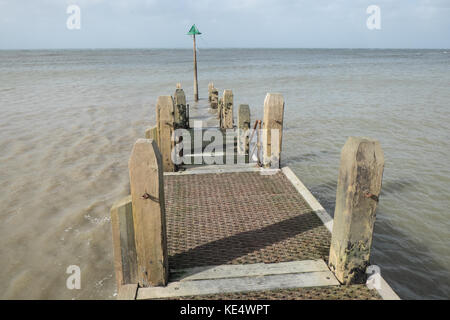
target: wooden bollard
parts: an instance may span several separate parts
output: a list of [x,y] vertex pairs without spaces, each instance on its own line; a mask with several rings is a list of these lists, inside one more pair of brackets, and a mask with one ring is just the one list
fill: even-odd
[[221,126],[222,113],[223,101],[223,97],[220,97],[218,101],[218,111],[217,116],[220,120],[220,128]]
[[211,81],[208,85],[208,100],[211,104],[212,98],[212,90],[214,89],[214,85]]
[[186,103],[186,97],[184,92],[183,89],[176,89],[174,96],[174,103],[175,107],[174,112],[174,119],[175,127],[176,129],[181,128],[187,129],[188,127],[188,119]]
[[117,287],[118,289],[122,286],[128,284],[138,284],[137,273],[137,260],[135,243],[135,239],[131,196],[127,196],[114,204],[111,209],[111,220],[113,240],[114,263]]
[[283,123],[284,111],[284,100],[282,94],[272,93],[268,93],[265,98],[264,105],[263,130],[262,138],[263,142],[263,163],[264,167],[278,168],[280,167],[280,163],[282,144]]
[[152,127],[146,129],[145,134],[145,138],[147,139],[151,139],[156,141],[157,143],[158,141],[158,128],[156,125]]
[[165,215],[165,204],[162,160],[161,155],[154,140],[142,139],[138,139],[134,146],[129,162],[130,185],[137,260],[137,276],[139,285],[145,287],[166,285],[168,280],[168,266],[167,241]]
[[172,133],[174,129],[174,104],[173,100],[171,96],[159,96],[157,102],[156,109],[157,115],[158,137],[158,145],[160,152],[162,156],[163,167],[165,172],[173,172],[175,168],[174,164],[171,158],[171,155],[174,144],[172,140]]
[[213,88],[211,94],[211,99],[210,104],[211,108],[216,109],[218,106],[219,102],[219,93],[217,89],[215,88]]
[[375,213],[381,189],[384,164],[384,154],[378,141],[362,138],[350,137],[342,149],[337,189],[333,228],[329,259],[329,265],[339,281],[344,284],[361,283],[365,281],[365,270],[369,266],[370,250],[372,242],[373,229],[376,215]]
[[250,107],[246,104],[240,104],[238,111],[238,153],[247,155],[249,152],[249,135],[248,135],[250,127]]
[[232,129],[233,127],[233,94],[231,90],[224,90],[223,97],[223,101],[221,110],[222,112],[222,125],[221,127],[225,129]]

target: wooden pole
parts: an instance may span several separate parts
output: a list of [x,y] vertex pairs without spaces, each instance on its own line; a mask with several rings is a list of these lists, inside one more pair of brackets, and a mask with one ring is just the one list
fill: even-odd
[[264,167],[278,168],[280,167],[280,163],[282,140],[284,109],[284,100],[281,94],[268,93],[265,98],[264,105],[263,132],[263,163]]
[[245,104],[240,104],[238,111],[238,154],[248,155],[249,151],[249,140],[250,120],[250,110],[249,105]]
[[162,159],[155,141],[147,139],[138,139],[133,148],[131,156],[129,160],[129,171],[133,221],[134,225],[135,241],[137,261],[137,274],[138,282],[141,287],[166,285],[168,280],[168,265],[167,242],[165,214],[165,204],[163,174]]
[[177,88],[174,94],[174,103],[175,107],[174,112],[174,117],[175,129],[183,128],[186,129],[188,128],[188,122],[189,124],[188,118],[185,93],[183,89],[179,88]]
[[211,92],[211,99],[210,104],[211,108],[216,109],[218,108],[219,93],[217,89],[215,88],[213,88]]
[[212,98],[212,90],[214,89],[214,85],[211,81],[208,85],[208,100],[211,104]]
[[219,120],[219,127],[222,128],[222,113],[223,101],[223,97],[220,97],[218,100],[218,112],[217,117]]
[[162,156],[163,166],[165,172],[172,172],[176,169],[172,160],[172,150],[174,146],[174,142],[172,140],[172,133],[174,129],[174,102],[171,96],[159,96],[157,102],[156,108],[157,114],[158,136],[158,146]]
[[194,100],[197,102],[199,100],[198,93],[198,89],[197,70],[197,66],[196,47],[196,38],[194,33],[193,38],[193,44],[194,62]]
[[336,202],[329,259],[329,265],[339,281],[344,284],[365,283],[365,272],[369,262],[376,208],[381,190],[384,161],[384,154],[378,141],[362,138],[350,137],[342,149],[336,198]]
[[232,129],[233,127],[233,95],[232,90],[224,90],[221,110],[222,114],[222,128],[227,129]]

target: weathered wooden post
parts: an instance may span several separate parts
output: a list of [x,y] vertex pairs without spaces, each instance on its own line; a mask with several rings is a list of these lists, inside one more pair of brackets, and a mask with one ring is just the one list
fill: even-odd
[[145,138],[147,139],[151,139],[156,141],[157,143],[158,141],[158,126],[156,125],[152,127],[146,129],[145,134]]
[[217,89],[215,88],[213,88],[211,92],[211,99],[210,104],[211,108],[216,109],[218,107],[219,101],[219,93]]
[[250,119],[250,107],[246,104],[240,104],[238,111],[238,153],[248,155],[249,153],[249,141]]
[[218,111],[217,116],[220,121],[219,122],[219,127],[222,127],[222,115],[223,101],[223,97],[220,97],[218,101]]
[[284,100],[282,94],[272,93],[267,93],[264,103],[263,132],[262,136],[263,144],[263,163],[264,167],[278,168],[280,167],[280,163],[282,144],[283,123],[284,111]]
[[174,163],[172,162],[171,155],[174,144],[172,140],[172,133],[174,129],[174,104],[173,100],[171,96],[159,96],[157,102],[156,109],[157,115],[158,137],[159,140],[157,145],[158,145],[160,152],[162,156],[163,166],[165,172],[173,172],[175,169]]
[[208,100],[211,104],[212,98],[212,90],[214,89],[214,85],[211,81],[208,85]]
[[130,186],[137,261],[137,277],[139,285],[145,287],[166,285],[168,280],[168,265],[167,242],[165,215],[165,206],[164,189],[162,157],[154,140],[144,139],[138,139],[133,148],[129,163]]
[[127,196],[114,204],[111,209],[111,220],[113,240],[114,263],[117,287],[119,291],[121,286],[128,284],[137,284],[137,263],[134,228],[131,196]]
[[179,88],[177,88],[174,94],[174,103],[175,107],[174,114],[174,119],[175,127],[176,129],[181,128],[187,129],[188,127],[188,119],[186,103],[186,98],[183,89]]
[[339,281],[344,284],[360,283],[365,281],[365,272],[369,264],[370,252],[376,209],[381,188],[384,165],[384,154],[378,141],[364,138],[350,137],[347,141],[342,150],[336,198],[336,202],[329,259],[329,265]]
[[232,129],[233,127],[233,94],[231,90],[224,90],[223,97],[223,101],[221,110],[222,112],[222,128],[227,129]]

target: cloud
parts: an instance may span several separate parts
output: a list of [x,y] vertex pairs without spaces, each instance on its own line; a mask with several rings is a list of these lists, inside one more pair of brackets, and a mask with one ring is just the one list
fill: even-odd
[[[185,34],[192,23],[196,23],[203,33],[199,43],[205,47],[392,47],[450,47],[450,1],[442,0],[333,0],[231,0],[225,1],[201,0],[175,0],[171,1],[145,0],[0,0],[0,48],[73,47],[189,47],[190,43]],[[381,7],[382,30],[369,32],[364,24],[367,18],[366,7],[374,3]],[[76,4],[81,7],[82,27],[81,31],[69,31],[65,28],[67,16],[66,9],[69,4]]]

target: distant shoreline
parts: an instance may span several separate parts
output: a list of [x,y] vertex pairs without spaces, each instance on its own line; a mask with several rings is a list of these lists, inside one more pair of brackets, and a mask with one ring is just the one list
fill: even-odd
[[[199,52],[201,50],[363,50],[367,51],[372,50],[383,51],[390,50],[397,51],[414,50],[429,51],[450,50],[450,48],[299,48],[291,47],[270,48],[248,47],[250,48],[242,47],[238,47],[216,48],[213,47],[209,48],[199,48]],[[94,50],[92,51],[109,50],[175,50],[193,50],[189,47],[181,47],[179,48],[22,48],[0,49],[0,51],[87,51]]]

